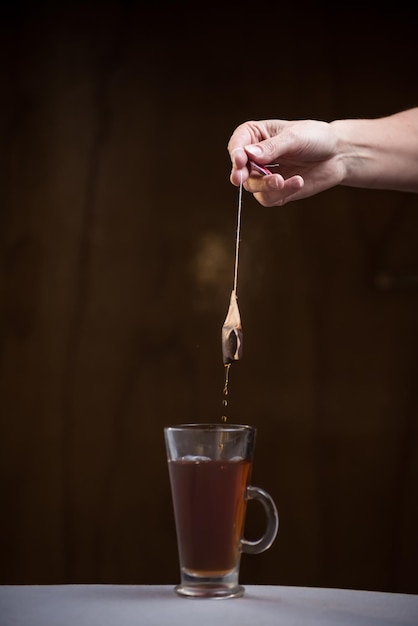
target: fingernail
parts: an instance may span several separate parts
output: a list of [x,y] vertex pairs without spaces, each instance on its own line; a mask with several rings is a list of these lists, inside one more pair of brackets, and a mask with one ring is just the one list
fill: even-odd
[[248,145],[250,146],[246,146],[245,149],[247,153],[253,156],[260,156],[262,155],[262,151],[260,147],[256,145]]

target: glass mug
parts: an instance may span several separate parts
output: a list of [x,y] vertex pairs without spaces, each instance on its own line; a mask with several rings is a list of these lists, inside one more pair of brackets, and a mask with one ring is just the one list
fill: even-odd
[[[262,489],[249,484],[253,462],[256,429],[248,425],[222,424],[184,424],[164,428],[164,433],[177,537],[181,582],[174,589],[179,595],[191,597],[220,598],[241,597],[245,589],[238,583],[241,553],[257,554],[266,550],[271,546],[277,535],[279,520],[276,507],[270,495]],[[263,505],[267,521],[265,533],[262,537],[252,542],[243,538],[247,501],[255,499]]]

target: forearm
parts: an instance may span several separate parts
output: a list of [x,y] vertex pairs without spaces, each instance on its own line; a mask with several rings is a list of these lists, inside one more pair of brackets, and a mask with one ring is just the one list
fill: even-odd
[[341,184],[348,186],[414,192],[418,192],[418,107],[379,119],[357,119],[337,120],[330,123],[337,138],[337,145],[342,173]]

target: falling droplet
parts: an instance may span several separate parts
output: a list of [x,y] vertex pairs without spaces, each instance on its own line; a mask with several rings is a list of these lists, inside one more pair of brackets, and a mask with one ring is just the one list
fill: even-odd
[[[232,363],[228,363],[224,365],[225,371],[225,381],[223,390],[223,394],[222,405],[225,410],[228,405],[228,396],[229,390],[228,391],[229,378],[229,372],[231,364]],[[226,422],[227,421],[227,417],[226,415],[222,415],[222,422]]]

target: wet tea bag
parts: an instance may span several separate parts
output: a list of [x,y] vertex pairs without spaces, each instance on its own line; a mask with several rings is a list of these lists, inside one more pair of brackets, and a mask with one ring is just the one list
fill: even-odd
[[225,321],[222,328],[222,345],[223,363],[226,365],[238,360],[242,358],[243,340],[242,328],[236,293],[235,289],[233,289],[231,294],[229,307]]
[[[235,255],[234,283],[230,298],[229,308],[222,329],[222,348],[223,362],[226,367],[226,378],[228,374],[230,364],[242,358],[242,354],[243,338],[241,320],[237,299],[238,260],[239,253],[240,233],[241,216],[242,208],[242,196],[243,184],[242,179],[239,187],[238,208]],[[228,377],[226,381],[224,393],[227,394],[227,389]]]

